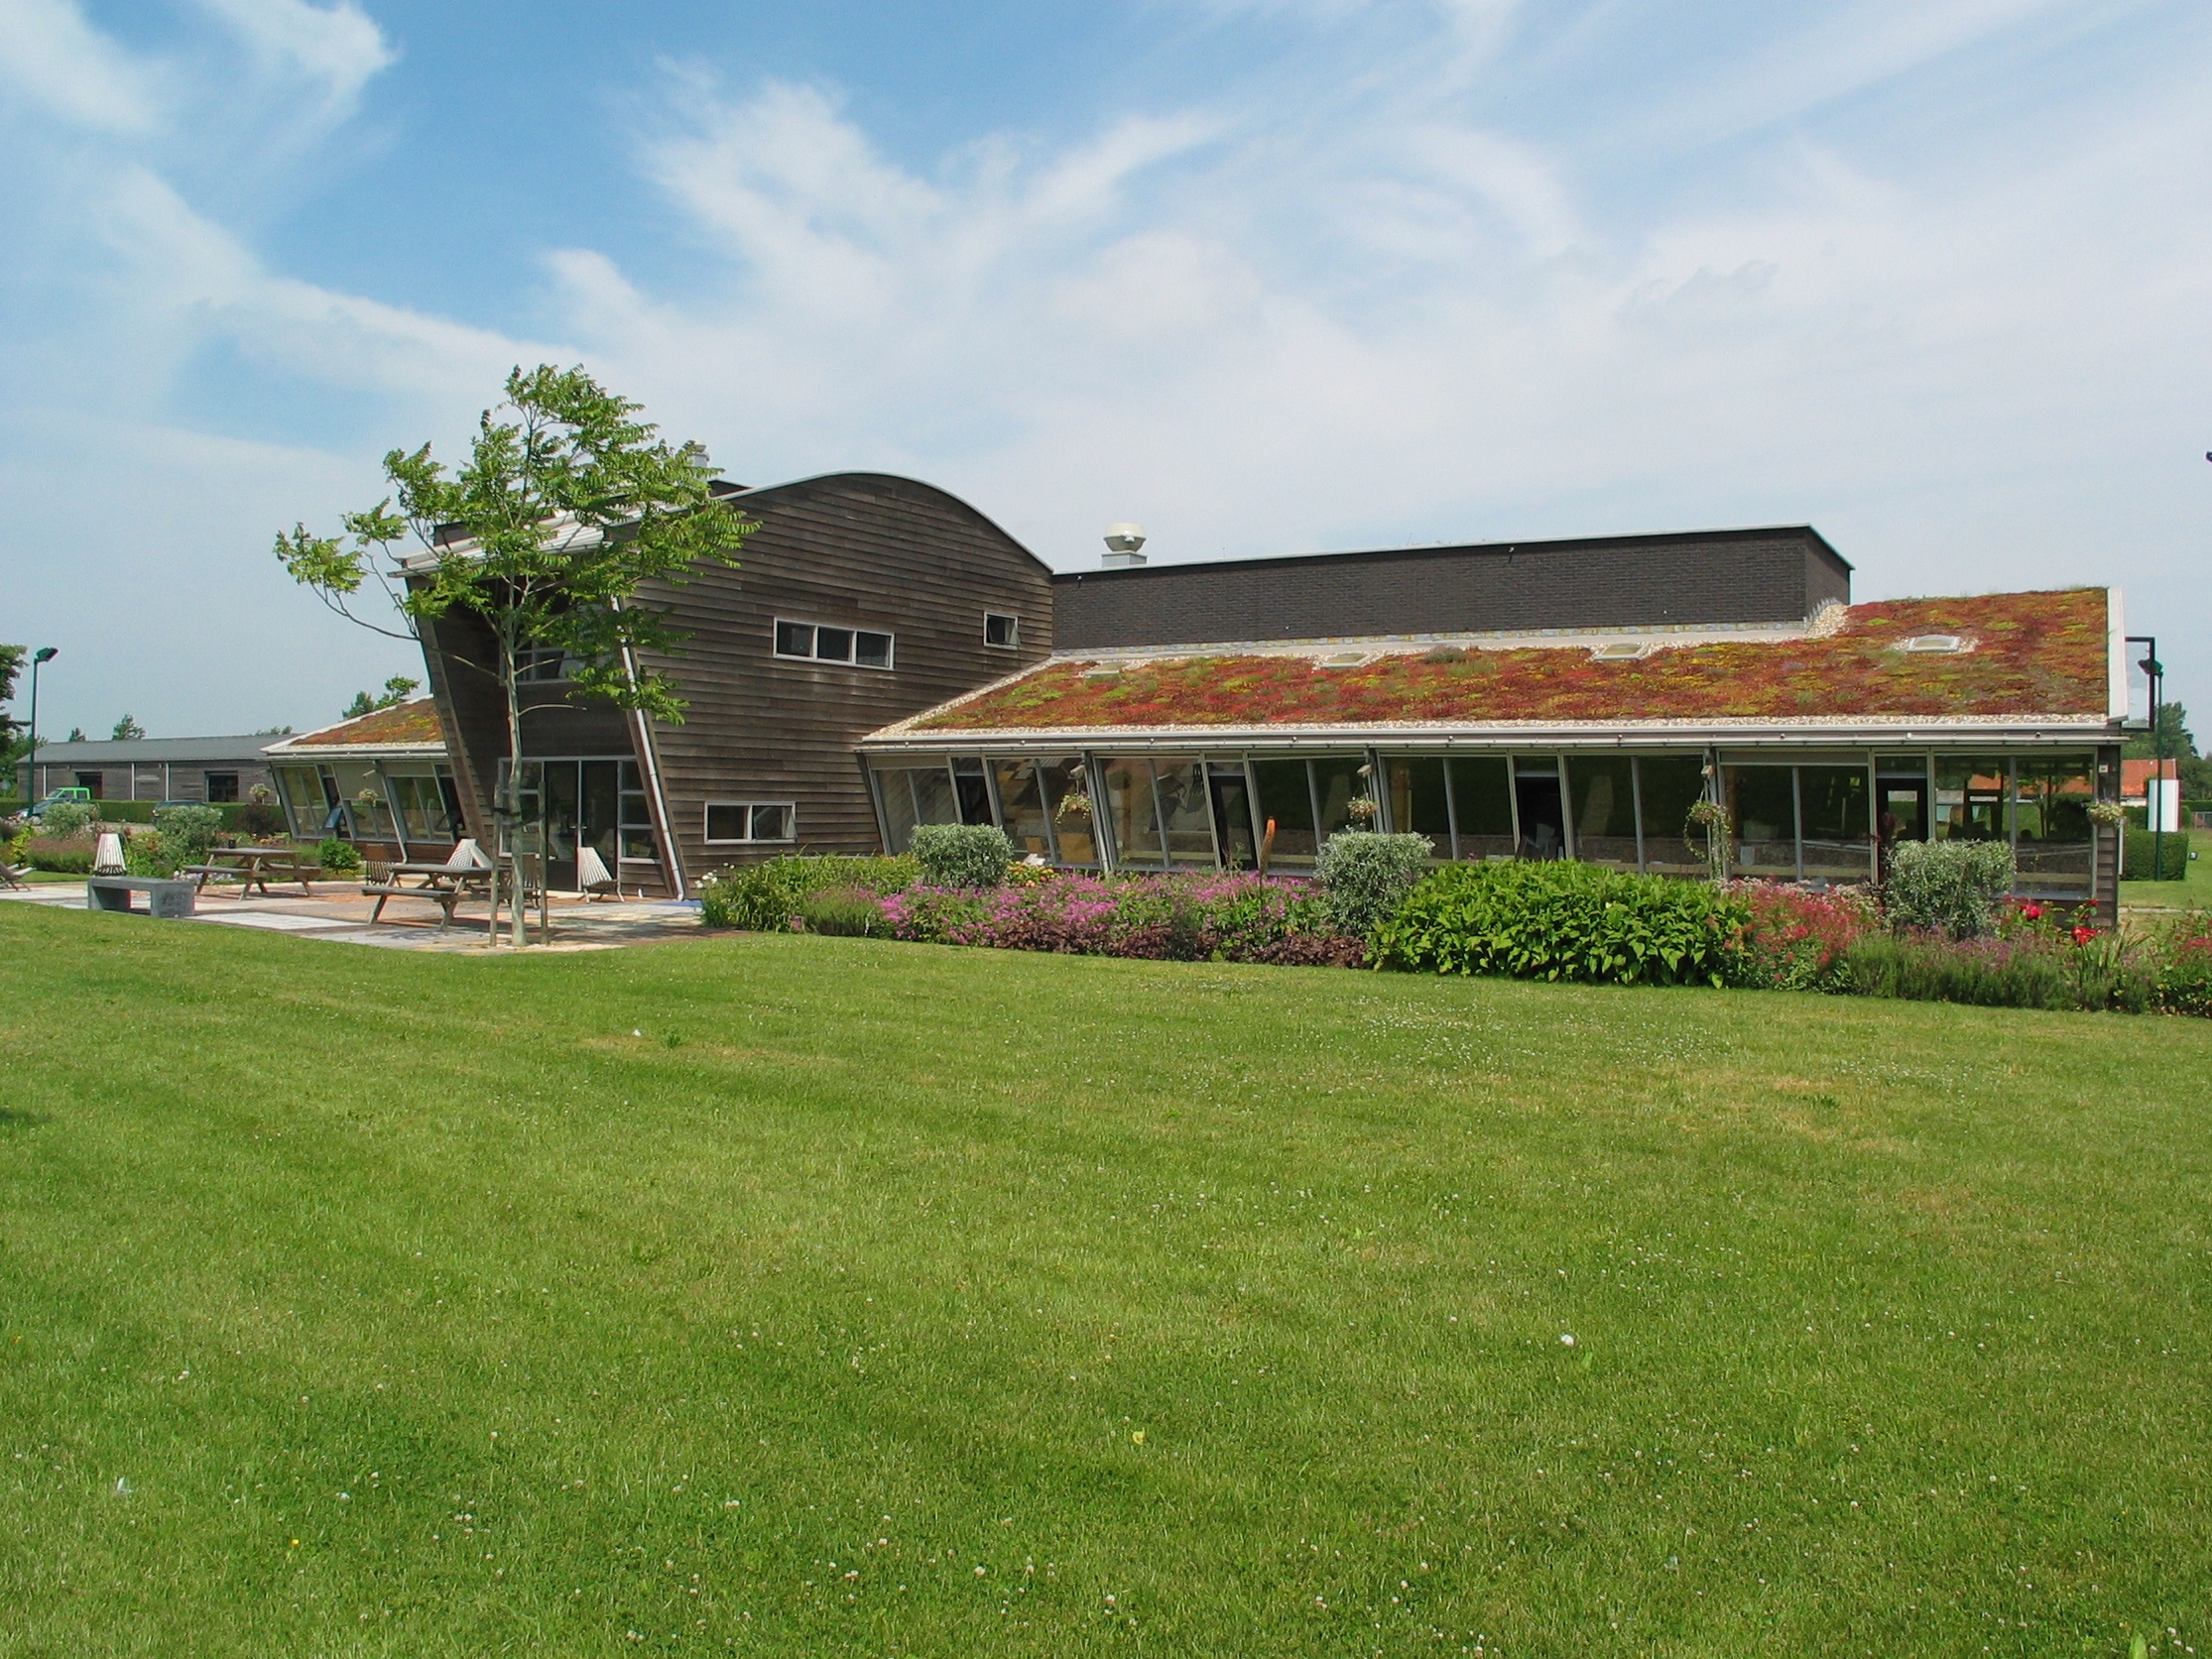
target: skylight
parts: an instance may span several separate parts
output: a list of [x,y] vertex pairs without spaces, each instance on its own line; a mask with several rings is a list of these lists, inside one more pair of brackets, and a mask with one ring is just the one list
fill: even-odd
[[1927,634],[1910,637],[1903,641],[1899,649],[1911,653],[1954,653],[1965,650],[1966,643],[1960,636],[1947,634]]

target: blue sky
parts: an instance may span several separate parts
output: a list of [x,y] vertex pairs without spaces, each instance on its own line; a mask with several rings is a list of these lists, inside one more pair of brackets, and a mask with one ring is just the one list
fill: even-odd
[[2212,729],[2212,11],[2188,0],[1160,0],[1068,6],[309,4],[309,0],[0,0],[0,638],[62,648],[42,691],[42,727],[103,732],[127,710],[159,735],[316,724],[408,661],[405,649],[350,630],[291,588],[267,550],[276,530],[378,499],[377,457],[394,443],[458,442],[510,363],[580,360],[749,483],[863,466],[918,474],[965,496],[1060,568],[1094,563],[1105,523],[1139,519],[1162,559],[1438,540],[1811,521],[1858,565],[1861,597],[2114,581]]

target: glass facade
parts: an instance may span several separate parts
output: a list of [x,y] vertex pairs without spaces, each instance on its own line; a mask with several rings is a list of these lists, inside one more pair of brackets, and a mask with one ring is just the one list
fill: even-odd
[[1872,879],[1873,847],[1869,772],[1865,767],[1807,766],[1796,768],[1802,880],[1864,881]]
[[1633,760],[1625,756],[1569,756],[1566,762],[1574,856],[1583,861],[1635,870],[1641,865]]
[[2094,798],[2094,757],[2086,753],[2072,756],[2026,756],[2015,759],[2012,791],[2019,889],[2028,893],[2050,895],[2087,892],[2094,871],[2094,827],[2087,810]]
[[1089,788],[1081,757],[1041,758],[1036,764],[1050,821],[1057,862],[1074,867],[1095,867],[1099,863],[1092,812],[1071,807],[1069,802],[1089,800]]
[[1260,823],[1269,861],[1272,868],[1310,868],[1318,852],[1308,764],[1303,760],[1268,760],[1251,762],[1251,770],[1256,787],[1255,818]]
[[2007,761],[2001,757],[1964,758],[1938,755],[1934,765],[1933,836],[1937,839],[2002,840],[2010,835],[2006,809]]
[[924,823],[957,823],[962,821],[951,773],[946,764],[938,763],[929,766],[878,770],[873,773],[882,803],[891,853],[902,854],[911,850],[914,828]]
[[[1716,773],[1707,750],[1653,754],[1098,756],[1093,811],[1066,811],[1069,798],[1093,795],[1083,758],[1065,755],[938,762],[875,770],[895,850],[907,849],[915,823],[978,821],[964,793],[990,779],[989,808],[1022,852],[1073,867],[1099,865],[1101,826],[1115,866],[1132,869],[1250,869],[1308,872],[1328,835],[1365,822],[1352,803],[1371,794],[1381,807],[1376,826],[1428,838],[1436,861],[1566,857],[1626,870],[1697,878],[1707,874],[1703,835],[1688,820]],[[1719,757],[1717,787],[1731,814],[1730,873],[1743,878],[1860,884],[1874,879],[1878,848],[1926,835],[2014,840],[2023,892],[2085,898],[2093,889],[2095,840],[2086,808],[2096,795],[2093,755],[1825,754],[1797,761]]]
[[1702,754],[1637,756],[1636,763],[1645,872],[1685,877],[1702,877],[1708,874],[1702,830],[1692,835],[1688,814],[1706,792],[1705,763]]
[[1511,764],[1503,757],[1453,757],[1446,763],[1455,831],[1454,857],[1462,861],[1511,858],[1516,850],[1517,832]]

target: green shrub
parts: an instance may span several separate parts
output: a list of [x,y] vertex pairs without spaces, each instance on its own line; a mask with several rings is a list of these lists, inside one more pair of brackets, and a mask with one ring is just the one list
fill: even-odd
[[2158,977],[2153,958],[2113,935],[2102,935],[2084,945],[2047,939],[1955,941],[1931,936],[1900,938],[1872,932],[1851,943],[1845,958],[1849,988],[1855,994],[1890,999],[2041,1009],[2147,1011],[2158,1002]]
[[912,857],[893,858],[784,855],[757,864],[726,869],[707,879],[698,889],[704,917],[708,925],[763,931],[788,931],[805,896],[828,888],[847,887],[877,892],[895,891],[912,885],[920,878],[920,867]]
[[925,883],[936,887],[958,889],[991,889],[1002,885],[1016,853],[1012,843],[1001,828],[989,825],[930,824],[916,828],[911,849]]
[[2212,1017],[2212,911],[2195,910],[2169,921],[2157,931],[2158,974],[2157,991],[2159,1006],[2170,1012]]
[[2188,878],[2190,839],[2186,831],[2169,831],[2155,837],[2147,829],[2131,826],[2124,833],[2123,866],[2125,879],[2133,881],[2182,881]]
[[41,837],[59,840],[71,839],[86,830],[95,821],[95,809],[87,803],[64,799],[51,804],[37,820]]
[[1424,836],[1346,830],[1330,835],[1320,850],[1316,869],[1333,925],[1344,934],[1364,937],[1397,912],[1401,903],[1428,872],[1434,844]]
[[351,843],[336,837],[327,837],[318,844],[316,861],[324,871],[336,876],[358,871],[362,865],[361,855]]
[[1377,932],[1372,949],[1377,965],[1437,972],[1628,984],[1728,983],[1745,953],[1742,940],[1751,916],[1746,900],[1703,883],[1636,875],[1569,861],[1459,864],[1447,866],[1420,883]]
[[224,829],[222,812],[211,805],[185,804],[160,807],[153,816],[165,853],[179,866],[203,862],[216,837]]
[[124,865],[127,873],[138,876],[167,878],[174,877],[184,861],[165,836],[158,833],[142,832],[123,834]]
[[800,899],[797,913],[808,932],[837,936],[859,937],[888,936],[892,930],[879,895],[864,889],[844,885],[808,893]]
[[1886,915],[1893,929],[1937,932],[1959,939],[1980,937],[1992,930],[2000,901],[2011,889],[2015,877],[2015,855],[2008,843],[1992,841],[1905,841],[1894,847],[1881,896]]
[[32,868],[56,874],[90,875],[95,848],[91,840],[81,836],[65,838],[35,834],[25,845],[23,854]]

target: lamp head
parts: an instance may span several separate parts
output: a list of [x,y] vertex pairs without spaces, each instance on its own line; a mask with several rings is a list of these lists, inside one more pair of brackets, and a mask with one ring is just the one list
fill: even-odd
[[33,659],[35,663],[43,664],[53,659],[58,653],[58,648],[47,647],[39,649],[35,652]]

